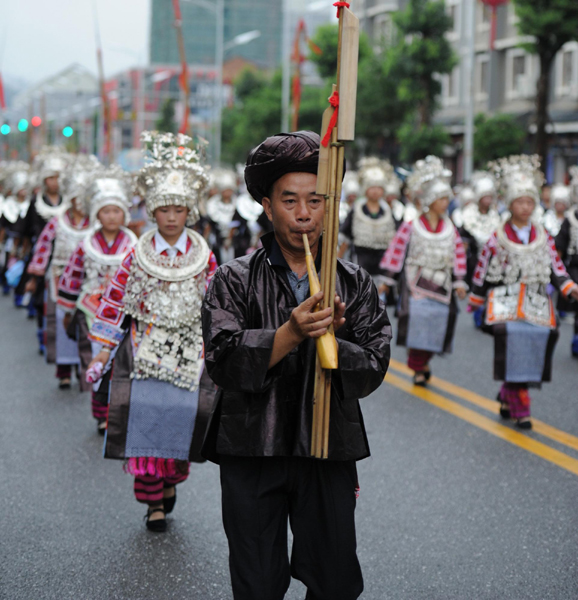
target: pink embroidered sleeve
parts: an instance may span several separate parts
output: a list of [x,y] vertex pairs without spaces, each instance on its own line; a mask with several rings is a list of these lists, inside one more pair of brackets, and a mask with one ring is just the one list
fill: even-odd
[[578,286],[572,279],[568,273],[556,249],[555,242],[552,236],[548,233],[548,247],[551,259],[552,269],[554,276],[554,283],[557,283],[560,291],[564,296],[569,296],[573,289]]
[[215,272],[218,267],[217,261],[212,251],[210,254],[206,270],[206,275],[205,292],[208,288],[208,286]]
[[57,304],[63,308],[67,312],[72,312],[75,308],[85,276],[84,267],[84,246],[82,241],[69,260],[59,281]]
[[383,257],[380,264],[380,268],[395,274],[400,273],[402,270],[404,265],[407,247],[410,240],[412,229],[412,223],[403,223],[398,230],[395,235]]
[[458,280],[463,280],[467,273],[467,264],[466,253],[464,245],[462,240],[456,228],[455,233],[455,246],[454,269],[454,277]]
[[33,257],[26,271],[30,274],[42,277],[45,275],[51,255],[53,243],[56,236],[58,225],[58,217],[53,217],[44,227],[35,245]]
[[103,295],[94,321],[89,336],[92,340],[102,344],[107,347],[114,348],[122,339],[124,335],[124,331],[122,325],[124,318],[124,297],[129,274],[135,251],[132,249],[118,269]]

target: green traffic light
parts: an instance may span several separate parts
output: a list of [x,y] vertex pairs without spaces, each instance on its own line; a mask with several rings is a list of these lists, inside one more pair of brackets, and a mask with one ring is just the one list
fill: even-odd
[[18,129],[20,132],[24,132],[27,130],[29,125],[27,120],[25,119],[21,119],[18,123]]
[[72,136],[74,132],[73,128],[69,126],[63,128],[62,132],[63,136],[67,137],[68,138]]
[[9,125],[7,124],[3,124],[0,128],[0,133],[3,135],[7,135],[10,133],[11,129]]

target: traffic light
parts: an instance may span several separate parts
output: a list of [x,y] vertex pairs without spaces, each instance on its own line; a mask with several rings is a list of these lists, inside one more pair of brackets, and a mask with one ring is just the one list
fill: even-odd
[[74,131],[72,127],[68,126],[67,126],[63,128],[62,132],[63,136],[69,138],[73,135]]
[[35,116],[31,118],[31,123],[33,127],[38,127],[42,124],[42,120],[41,117],[37,116]]
[[19,131],[22,132],[23,132],[27,131],[29,124],[27,120],[25,119],[20,119],[17,126]]
[[1,126],[0,127],[0,133],[3,135],[7,135],[10,133],[11,129],[10,125],[9,125],[5,123]]

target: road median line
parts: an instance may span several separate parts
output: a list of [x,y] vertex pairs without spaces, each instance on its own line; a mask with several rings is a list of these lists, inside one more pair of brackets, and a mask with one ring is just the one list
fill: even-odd
[[389,372],[386,376],[385,382],[403,391],[419,398],[501,439],[519,447],[557,466],[578,476],[578,460],[571,457],[543,443],[511,429],[460,404],[426,388],[418,387],[403,378]]
[[[492,400],[455,384],[432,375],[430,384],[439,389],[477,406],[494,414],[499,414],[499,405],[496,400]],[[558,429],[532,417],[533,431],[560,444],[564,445],[574,450],[578,451],[578,437]],[[413,371],[401,362],[392,359],[389,367],[405,375],[413,375]]]

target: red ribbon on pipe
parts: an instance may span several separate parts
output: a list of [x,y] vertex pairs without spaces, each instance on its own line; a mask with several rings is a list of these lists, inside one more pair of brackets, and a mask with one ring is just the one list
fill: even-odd
[[343,1],[338,1],[333,4],[333,6],[337,8],[337,18],[339,18],[339,9],[342,8],[350,8],[350,3]]
[[334,111],[331,117],[326,134],[324,136],[321,143],[326,148],[330,142],[331,134],[337,123],[339,106],[339,95],[336,90],[329,99],[330,105],[334,107]]

